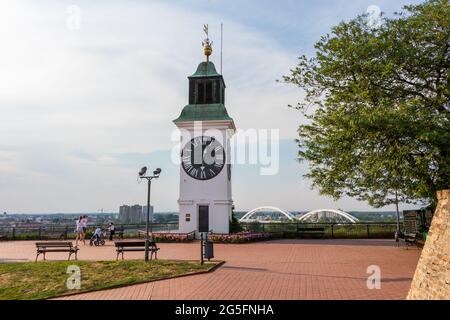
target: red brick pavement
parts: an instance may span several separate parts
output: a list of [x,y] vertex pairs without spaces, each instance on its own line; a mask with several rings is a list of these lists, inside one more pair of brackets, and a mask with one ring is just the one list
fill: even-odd
[[[392,240],[280,240],[246,244],[215,244],[215,259],[227,261],[224,265],[212,273],[159,281],[126,287],[65,297],[64,299],[221,299],[228,300],[251,299],[405,299],[409,288],[420,253],[417,249],[398,248]],[[34,242],[0,242],[0,261],[27,260],[34,260],[35,254]],[[199,242],[187,244],[160,244],[160,259],[197,259],[199,255]],[[116,259],[113,245],[109,243],[104,247],[81,246],[78,259],[89,260],[107,260]],[[366,272],[369,265],[378,265],[381,269],[382,282],[380,290],[368,290],[366,283],[368,275]],[[142,253],[128,253],[125,258],[132,259],[142,258]],[[55,254],[48,255],[48,259],[65,259],[66,255]]]

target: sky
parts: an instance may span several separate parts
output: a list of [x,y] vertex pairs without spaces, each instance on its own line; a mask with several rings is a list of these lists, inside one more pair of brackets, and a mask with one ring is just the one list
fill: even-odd
[[171,153],[176,143],[172,138],[175,127],[173,121],[187,103],[188,85],[187,79],[204,59],[202,52],[203,24],[208,23],[214,51],[211,59],[220,70],[220,23],[224,25],[223,50],[223,74],[227,85],[226,106],[237,127],[243,130],[256,129],[279,130],[280,169],[276,175],[262,176],[258,165],[235,165],[233,172],[233,198],[237,210],[248,210],[262,205],[275,206],[288,210],[309,210],[321,208],[339,208],[345,210],[375,210],[367,204],[346,197],[338,201],[319,195],[317,190],[311,190],[309,181],[302,177],[308,170],[307,164],[296,162],[297,147],[295,141],[298,125],[305,121],[299,112],[287,107],[304,99],[301,89],[275,82],[294,68],[298,55],[313,55],[315,43],[335,25],[365,12],[369,6],[375,5],[388,15],[418,1],[362,0],[298,0],[272,1],[260,0],[98,1],[41,1],[1,0],[0,9],[0,211],[20,213],[46,212],[117,211],[121,204],[146,203],[146,185],[137,183],[137,171],[145,165],[151,168],[162,167],[163,173],[152,189],[152,203],[157,211],[177,211],[179,167],[171,161]]

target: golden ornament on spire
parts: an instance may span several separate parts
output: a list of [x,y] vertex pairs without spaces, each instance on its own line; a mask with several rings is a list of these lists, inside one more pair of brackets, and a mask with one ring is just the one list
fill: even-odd
[[205,24],[203,28],[203,30],[206,35],[206,39],[202,42],[204,54],[206,57],[206,61],[209,62],[209,57],[212,53],[212,46],[213,42],[210,42],[209,37],[209,29],[208,24]]

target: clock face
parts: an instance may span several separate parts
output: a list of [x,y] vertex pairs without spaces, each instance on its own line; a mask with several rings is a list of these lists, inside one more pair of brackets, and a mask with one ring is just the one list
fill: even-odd
[[181,153],[182,165],[183,168],[186,173],[193,178],[199,180],[208,180],[217,176],[221,171],[225,165],[225,151],[222,145],[215,138],[206,136],[200,136],[193,139],[185,145]]

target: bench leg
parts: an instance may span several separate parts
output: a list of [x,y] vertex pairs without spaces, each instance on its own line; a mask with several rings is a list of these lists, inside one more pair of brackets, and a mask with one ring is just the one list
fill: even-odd
[[124,260],[124,252],[122,250],[122,260]]
[[43,260],[46,261],[46,252],[44,252],[43,255]]
[[116,260],[117,262],[118,260],[118,258],[120,253],[118,252],[117,251]]
[[39,254],[40,255],[39,251],[36,256],[35,262],[37,262],[38,258]]

